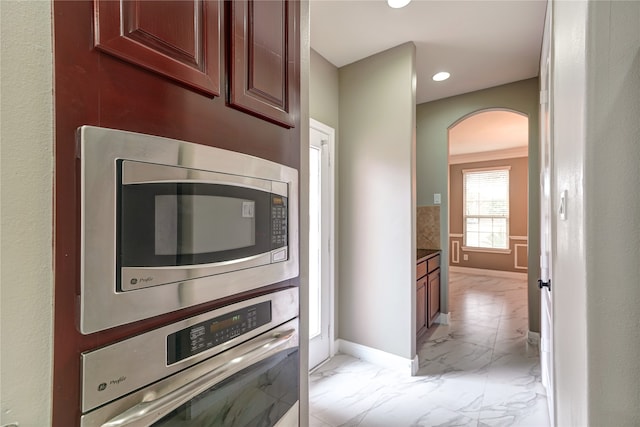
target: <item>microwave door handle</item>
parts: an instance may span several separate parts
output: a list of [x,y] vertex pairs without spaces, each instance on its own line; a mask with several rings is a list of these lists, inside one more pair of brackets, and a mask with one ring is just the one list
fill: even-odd
[[[248,178],[244,178],[244,182],[237,182],[217,180],[181,179],[165,179],[143,180],[123,180],[121,185],[142,184],[196,184],[219,185],[246,188],[269,193],[272,192],[272,183],[263,180],[262,182],[255,179]],[[284,196],[288,196],[286,191],[283,193],[276,193]]]
[[103,424],[102,427],[137,426],[147,426],[156,421],[169,412],[190,400],[214,385],[219,381],[221,376],[230,371],[234,373],[250,365],[255,361],[260,360],[278,352],[280,347],[289,341],[295,335],[296,329],[275,332],[254,340],[255,346],[244,354],[231,360],[193,381],[181,387],[154,400],[141,402]]

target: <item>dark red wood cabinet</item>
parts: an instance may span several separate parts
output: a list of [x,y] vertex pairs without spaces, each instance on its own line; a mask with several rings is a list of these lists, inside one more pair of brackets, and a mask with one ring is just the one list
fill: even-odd
[[[80,244],[79,162],[76,150],[76,129],[85,124],[162,136],[249,154],[300,169],[299,58],[299,9],[296,0],[240,1],[204,0],[53,0],[55,136],[54,245],[55,292],[54,297],[53,427],[72,427],[80,424],[80,354],[162,325],[204,312],[234,300],[237,296],[89,335],[81,335],[77,330]],[[298,278],[264,288],[262,292],[300,284]]]
[[121,2],[110,0],[95,0],[94,25],[94,44],[99,50],[163,76],[210,96],[220,96],[224,50],[221,45],[224,33],[228,34],[227,99],[229,106],[288,128],[295,127],[296,96],[295,80],[298,54],[296,32],[297,3],[281,0],[235,0],[227,3],[228,26],[223,25],[224,10],[222,0],[184,0],[172,1],[126,0]]
[[191,87],[211,96],[220,96],[221,19],[222,7],[221,2],[197,0],[161,1],[127,0],[121,2],[110,0],[95,0],[94,27],[95,46],[102,51]]
[[295,106],[290,95],[295,91],[292,86],[296,56],[295,27],[295,21],[289,18],[296,14],[297,1],[289,2],[278,0],[243,0],[231,2],[230,32],[229,87],[229,105],[287,127],[293,127]]

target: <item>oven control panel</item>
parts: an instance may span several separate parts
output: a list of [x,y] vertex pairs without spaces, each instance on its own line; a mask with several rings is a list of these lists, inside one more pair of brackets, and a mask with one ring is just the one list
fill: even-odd
[[167,365],[171,365],[192,356],[222,344],[266,324],[271,321],[271,301],[267,301],[243,308],[224,315],[219,316],[178,331],[167,336]]
[[260,337],[297,317],[299,304],[298,287],[292,287],[228,305],[139,334],[107,346],[84,352],[81,356],[82,376],[82,394],[81,411],[85,414],[151,384],[209,360],[217,359],[226,360],[223,355],[235,354],[234,351]]

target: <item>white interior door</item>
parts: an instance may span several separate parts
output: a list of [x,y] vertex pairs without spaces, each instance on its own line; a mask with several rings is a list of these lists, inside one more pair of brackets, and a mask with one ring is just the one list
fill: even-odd
[[310,119],[309,209],[309,335],[310,339],[309,352],[309,365],[310,369],[320,364],[331,356],[331,345],[333,338],[331,323],[333,312],[333,248],[332,243],[334,216],[334,182],[333,177],[334,129]]
[[552,149],[553,145],[552,136],[551,101],[551,38],[551,8],[548,6],[544,33],[541,66],[541,89],[540,126],[541,148],[540,152],[541,186],[541,243],[540,280],[544,283],[549,283],[549,287],[541,287],[541,330],[540,353],[542,381],[547,391],[550,420],[554,426],[554,389],[553,366],[553,302],[551,289],[553,272],[552,271],[553,239],[552,216],[554,212],[552,204],[552,195],[554,191],[551,178],[553,157]]

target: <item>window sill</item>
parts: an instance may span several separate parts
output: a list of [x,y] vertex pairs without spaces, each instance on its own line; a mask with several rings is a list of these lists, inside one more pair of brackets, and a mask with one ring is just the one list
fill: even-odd
[[468,252],[480,252],[484,253],[505,254],[511,254],[513,250],[509,249],[501,249],[483,248],[473,247],[463,246],[461,251]]

